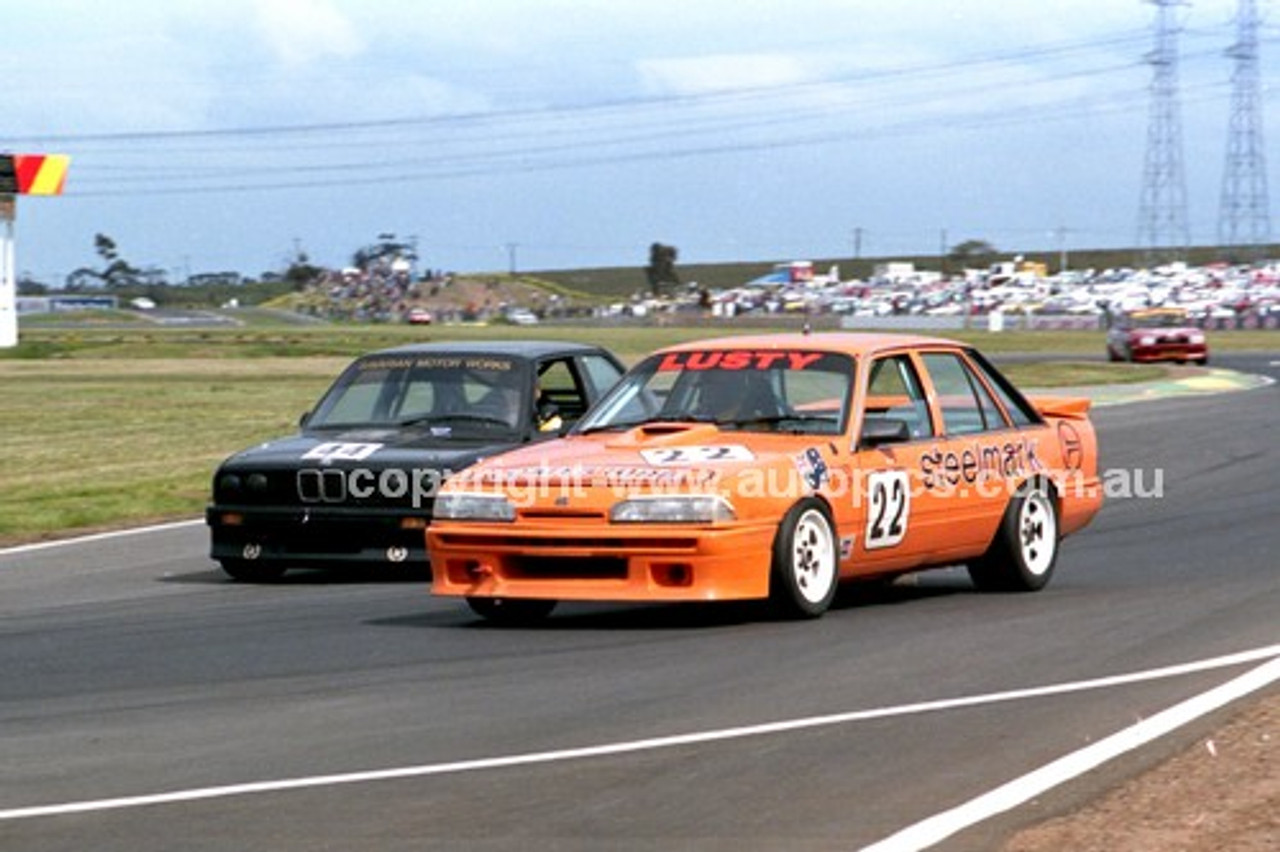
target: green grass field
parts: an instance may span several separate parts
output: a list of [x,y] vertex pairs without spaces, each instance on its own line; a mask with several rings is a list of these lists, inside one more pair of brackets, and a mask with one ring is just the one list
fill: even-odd
[[[664,344],[708,336],[708,328],[455,327],[326,326],[211,330],[118,329],[24,330],[20,346],[0,354],[0,382],[6,403],[0,409],[0,544],[124,524],[197,515],[205,505],[211,473],[222,457],[256,442],[292,431],[298,419],[353,356],[380,347],[416,341],[551,338],[604,342],[628,362]],[[1010,364],[1006,371],[1019,385],[1044,387],[1146,380],[1162,376],[1162,368],[1094,363]],[[991,335],[975,331],[962,336],[989,352],[1044,351],[1097,355],[1102,335],[1077,332]]]
[[[18,347],[0,350],[0,360],[208,358],[216,359],[331,355],[351,357],[376,348],[429,341],[546,338],[603,343],[628,360],[664,345],[713,336],[799,329],[803,318],[784,317],[774,326],[733,324],[667,325],[558,325],[520,326],[448,325],[421,327],[402,325],[357,325],[257,326],[203,329],[124,325],[105,327],[92,323],[66,330],[24,326]],[[993,334],[983,330],[962,330],[935,335],[970,342],[986,353],[1051,352],[1073,355],[1100,355],[1104,347],[1104,334],[1099,331],[1011,331]],[[1216,350],[1274,350],[1280,347],[1280,332],[1240,331],[1213,333],[1210,345]]]

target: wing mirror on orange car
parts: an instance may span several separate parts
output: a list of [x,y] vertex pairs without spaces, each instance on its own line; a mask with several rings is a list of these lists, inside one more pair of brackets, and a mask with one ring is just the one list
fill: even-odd
[[869,417],[864,420],[859,445],[863,447],[873,447],[885,444],[899,443],[910,440],[910,430],[906,421],[898,418],[884,417]]

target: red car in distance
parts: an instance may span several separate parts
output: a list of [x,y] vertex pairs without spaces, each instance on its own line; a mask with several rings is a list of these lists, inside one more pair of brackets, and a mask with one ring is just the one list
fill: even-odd
[[1178,308],[1157,308],[1127,313],[1116,320],[1107,334],[1107,350],[1110,361],[1148,362],[1153,361],[1173,361],[1180,363],[1192,361],[1202,364],[1208,363],[1209,352],[1204,331],[1190,322],[1185,311]]

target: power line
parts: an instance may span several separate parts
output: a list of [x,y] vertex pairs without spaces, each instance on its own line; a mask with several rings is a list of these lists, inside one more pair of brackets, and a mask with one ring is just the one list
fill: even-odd
[[943,62],[870,71],[863,69],[818,80],[738,88],[693,94],[627,97],[588,103],[434,115],[393,116],[384,119],[193,129],[62,134],[42,134],[38,136],[10,137],[5,144],[39,143],[57,145],[121,142],[129,143],[231,138],[249,138],[375,131],[404,128],[437,129],[525,120],[581,121],[585,116],[679,107],[716,107],[753,102],[768,98],[793,99],[798,94],[836,86],[937,79],[954,80],[957,71],[1031,61],[1069,58],[1075,54],[1131,45],[1139,34],[1127,31],[1103,38],[1059,43],[974,56]]

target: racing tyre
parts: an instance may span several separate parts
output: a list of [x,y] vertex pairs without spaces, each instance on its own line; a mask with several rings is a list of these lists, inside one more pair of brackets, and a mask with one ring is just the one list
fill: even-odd
[[1055,567],[1059,541],[1059,526],[1054,496],[1048,485],[1038,480],[1031,480],[1022,486],[1008,505],[994,539],[986,554],[968,565],[968,572],[975,586],[984,591],[1026,592],[1039,590],[1047,584]]
[[776,614],[785,618],[817,618],[827,610],[835,596],[838,584],[838,548],[833,524],[828,510],[822,502],[813,498],[805,498],[792,507],[783,519],[774,540],[770,584],[770,604]]
[[256,562],[240,559],[225,559],[220,561],[224,572],[236,581],[250,583],[271,583],[280,580],[286,570],[284,566],[276,564]]
[[558,601],[543,599],[516,599],[497,597],[469,597],[465,599],[473,612],[487,620],[498,624],[511,625],[530,625],[545,619],[556,607]]

